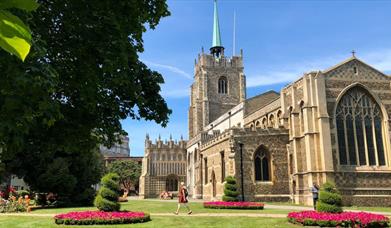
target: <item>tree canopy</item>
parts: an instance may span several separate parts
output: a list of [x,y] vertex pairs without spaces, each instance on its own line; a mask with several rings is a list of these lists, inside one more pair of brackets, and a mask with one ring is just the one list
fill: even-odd
[[[16,10],[15,14],[28,23],[33,33],[31,50],[24,63],[5,52],[0,52],[0,69],[2,73],[0,77],[0,160],[6,171],[22,176],[34,190],[55,191],[68,197],[75,195],[75,191],[82,192],[78,185],[84,180],[88,186],[99,181],[99,177],[93,175],[91,168],[96,170],[98,166],[89,166],[97,157],[97,144],[109,146],[119,140],[119,136],[127,134],[122,129],[120,121],[126,118],[153,120],[157,123],[166,126],[171,111],[160,94],[160,84],[164,83],[163,77],[157,72],[151,70],[139,60],[138,54],[144,50],[142,35],[149,27],[153,30],[162,18],[169,15],[165,0],[130,0],[126,1],[104,0],[95,1],[85,0],[41,0],[39,8],[28,16]],[[60,190],[55,183],[59,174],[64,174],[70,185]]]
[[138,183],[139,178],[141,174],[141,164],[135,161],[131,160],[115,160],[109,164],[107,170],[111,173],[115,173],[119,175],[119,180],[121,185],[125,188],[129,190],[132,186],[136,186]]

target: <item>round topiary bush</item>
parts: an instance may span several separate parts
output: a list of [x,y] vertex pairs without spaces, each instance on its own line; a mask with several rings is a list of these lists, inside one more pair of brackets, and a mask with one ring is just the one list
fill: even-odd
[[342,211],[342,206],[341,208],[342,202],[342,198],[340,194],[337,189],[336,189],[334,184],[327,182],[323,184],[319,193],[319,200],[317,203],[316,207],[317,211],[322,212],[337,213],[341,213]]
[[225,179],[226,182],[224,186],[224,194],[222,198],[223,201],[228,202],[234,202],[238,201],[237,197],[239,194],[238,190],[237,192],[237,187],[235,178],[231,176],[227,176]]
[[94,204],[100,211],[104,211],[108,212],[113,211],[119,211],[120,207],[120,204],[118,203],[118,199],[120,192],[119,176],[115,173],[107,173],[101,180],[101,187],[99,190],[98,194],[95,199]]

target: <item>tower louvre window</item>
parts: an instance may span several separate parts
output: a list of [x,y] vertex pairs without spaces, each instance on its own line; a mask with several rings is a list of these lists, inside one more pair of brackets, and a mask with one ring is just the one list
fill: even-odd
[[227,78],[223,76],[219,78],[218,83],[218,93],[221,94],[227,94],[228,92],[228,85]]

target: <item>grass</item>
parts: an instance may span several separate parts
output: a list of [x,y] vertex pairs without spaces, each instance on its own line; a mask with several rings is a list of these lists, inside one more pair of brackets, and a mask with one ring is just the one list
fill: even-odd
[[[266,214],[285,214],[296,210],[279,209],[249,210],[227,209],[211,209],[203,208],[202,202],[192,202],[189,204],[194,214],[205,213],[215,214],[218,213],[225,213],[218,217],[196,216],[157,216],[151,215],[152,221],[141,224],[115,225],[87,226],[89,227],[115,227],[119,228],[134,227],[220,227],[250,227],[298,227],[295,225],[288,223],[286,218],[261,218],[240,216],[230,217],[227,216],[228,213],[247,214],[251,213]],[[54,227],[59,228],[64,227],[73,228],[86,226],[74,226],[56,225],[52,216],[46,216],[43,214],[56,214],[74,211],[96,210],[96,207],[80,207],[76,208],[63,208],[41,209],[31,212],[31,216],[18,216],[14,215],[0,216],[0,227],[19,228],[39,227],[47,228]],[[129,202],[121,203],[121,210],[138,211],[142,211],[152,213],[171,213],[176,210],[177,204],[176,200],[165,201],[153,200],[130,200]],[[361,210],[383,212],[391,212],[391,208],[377,207],[348,207],[344,210]],[[276,205],[295,206],[287,203],[264,203],[267,205]],[[185,209],[182,209],[181,213],[185,214]],[[41,216],[33,216],[36,214],[41,214]]]
[[391,207],[362,207],[353,206],[349,207],[343,207],[343,210],[352,210],[365,211],[380,212],[384,212],[391,213]]
[[0,216],[0,227],[15,228],[55,228],[66,227],[71,228],[102,227],[106,228],[111,227],[119,228],[134,227],[225,227],[223,228],[232,227],[238,228],[243,227],[243,228],[260,227],[298,227],[288,223],[285,218],[260,218],[238,217],[233,218],[227,217],[162,217],[156,216],[152,218],[152,221],[146,223],[138,224],[115,225],[77,226],[56,225],[51,217],[36,217]]
[[[131,200],[125,203],[121,203],[121,210],[138,211],[142,211],[150,213],[172,213],[176,210],[177,206],[177,201],[174,200],[170,201],[144,200]],[[188,204],[194,213],[251,213],[274,214],[286,214],[293,210],[274,209],[254,210],[225,209],[213,209],[203,208],[202,202],[192,202]],[[36,210],[31,213],[46,214],[53,214],[64,213],[72,211],[96,210],[96,207],[82,207],[78,208],[62,208],[42,209]]]

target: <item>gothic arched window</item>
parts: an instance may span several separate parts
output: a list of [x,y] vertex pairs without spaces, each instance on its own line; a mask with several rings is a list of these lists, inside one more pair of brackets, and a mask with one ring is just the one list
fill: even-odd
[[270,181],[270,158],[268,154],[268,152],[265,147],[261,146],[256,151],[254,155],[254,165],[255,181]]
[[166,191],[177,191],[178,189],[178,177],[176,175],[172,174],[170,175],[168,175],[166,181]]
[[219,78],[218,83],[218,93],[221,94],[227,94],[228,92],[228,82],[226,77],[223,76]]
[[270,127],[275,127],[274,124],[275,126],[274,116],[272,113],[269,117],[269,121]]
[[281,126],[283,125],[282,112],[280,109],[277,113],[277,117],[278,125]]
[[336,122],[339,153],[339,161],[341,165],[368,166],[383,166],[386,164],[385,160],[385,156],[382,119],[383,119],[379,105],[367,91],[361,87],[358,86],[351,89],[343,95],[337,106],[336,113]]

